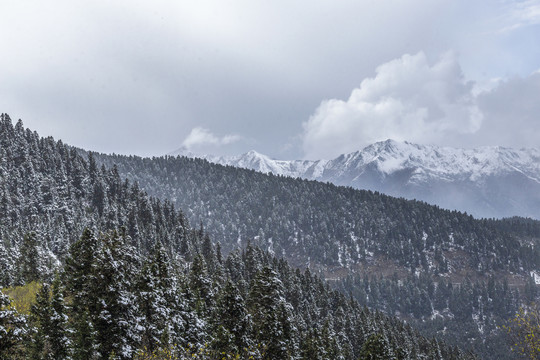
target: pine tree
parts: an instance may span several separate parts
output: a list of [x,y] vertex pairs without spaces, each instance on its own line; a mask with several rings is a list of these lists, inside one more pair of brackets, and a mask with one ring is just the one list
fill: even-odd
[[84,231],[80,239],[71,245],[68,255],[65,262],[64,272],[67,295],[71,297],[72,301],[69,312],[73,325],[72,341],[74,349],[73,356],[75,360],[83,360],[92,358],[95,353],[95,342],[94,319],[93,315],[97,313],[98,305],[98,299],[94,287],[98,285],[98,281],[94,270],[96,266],[95,262],[95,258],[99,249],[98,242],[92,231],[87,228]]
[[326,353],[320,337],[316,328],[308,331],[303,337],[301,342],[300,353],[302,359],[307,359],[320,360],[331,359],[326,357]]
[[36,232],[31,231],[24,236],[22,244],[20,248],[20,259],[19,261],[22,280],[26,283],[39,280],[40,276],[39,267],[40,261],[37,236]]
[[430,358],[434,360],[444,360],[442,355],[439,343],[437,340],[438,339],[433,338],[431,341],[431,347],[430,354]]
[[216,349],[228,353],[240,353],[244,348],[248,348],[251,344],[249,339],[251,323],[244,301],[237,287],[229,280],[228,280],[222,292],[216,307],[214,317],[215,321],[214,328],[216,326],[218,335],[215,339],[212,346]]
[[70,343],[68,337],[68,319],[66,306],[64,302],[63,290],[59,275],[57,273],[51,287],[50,316],[50,328],[49,339],[52,358],[59,360],[67,359],[69,355],[69,347]]
[[204,317],[208,316],[210,310],[213,306],[214,300],[214,295],[212,287],[212,281],[208,273],[206,263],[203,257],[199,255],[196,255],[191,265],[189,276],[189,286],[194,295],[194,299],[197,313],[201,316]]
[[254,337],[256,341],[264,346],[265,350],[264,359],[287,359],[291,357],[292,343],[291,345],[292,331],[287,306],[291,306],[284,300],[284,292],[282,283],[275,272],[269,267],[265,266],[256,276],[251,287],[249,295],[248,307],[253,319],[253,327]]
[[135,296],[132,290],[133,286],[130,281],[132,270],[130,262],[132,251],[126,243],[124,238],[119,236],[116,231],[111,231],[100,238],[103,244],[96,256],[94,271],[97,283],[93,286],[97,299],[95,312],[91,313],[93,319],[97,350],[101,357],[108,358],[113,352],[120,359],[130,359],[134,352],[134,345],[139,341],[136,329],[136,320]]
[[170,297],[172,282],[169,275],[168,260],[160,242],[157,242],[154,248],[151,259],[145,262],[140,273],[139,279],[136,285],[136,293],[138,308],[140,315],[140,321],[139,325],[142,329],[142,346],[147,348],[150,353],[161,347],[171,346],[170,333],[172,329],[171,323],[173,299]]
[[31,315],[30,317],[33,328],[32,340],[29,345],[30,358],[35,359],[51,359],[49,337],[51,330],[51,316],[50,293],[50,288],[49,284],[45,283],[41,287],[36,296],[36,302],[31,308]]
[[22,352],[22,343],[28,333],[27,323],[25,317],[19,314],[16,310],[11,307],[11,299],[6,295],[0,291],[0,359],[16,358],[16,356]]
[[382,334],[378,333],[370,336],[364,344],[361,350],[360,356],[359,360],[392,360],[396,359],[386,337]]
[[12,261],[10,261],[11,257],[9,256],[5,246],[4,247],[4,242],[0,237],[0,287],[7,287],[11,285],[13,281],[13,273],[14,273]]
[[76,321],[74,324],[73,341],[72,339],[73,347],[73,360],[84,360],[93,359],[96,357],[95,334],[92,321],[88,309],[81,308],[74,315]]

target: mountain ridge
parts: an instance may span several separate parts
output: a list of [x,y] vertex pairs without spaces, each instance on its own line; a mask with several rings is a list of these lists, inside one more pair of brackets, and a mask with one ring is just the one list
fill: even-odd
[[535,148],[526,148],[516,149],[499,146],[486,146],[470,149],[464,149],[386,140],[372,144],[359,151],[341,155],[331,160],[276,160],[252,150],[237,156],[200,155],[184,151],[176,151],[168,154],[202,158],[214,163],[250,169],[265,173],[302,178],[381,192],[394,196],[420,200],[453,210],[465,211],[479,217],[493,217],[498,218],[516,216],[540,218],[540,196],[533,195],[540,192],[540,150]]

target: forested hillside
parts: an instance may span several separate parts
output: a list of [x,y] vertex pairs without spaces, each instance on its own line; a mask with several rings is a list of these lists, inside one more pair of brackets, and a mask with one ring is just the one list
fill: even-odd
[[191,227],[185,217],[168,201],[150,197],[135,184],[121,178],[117,168],[98,166],[93,156],[84,158],[71,148],[51,138],[41,138],[18,122],[14,125],[6,114],[0,118],[0,194],[2,201],[0,216],[0,285],[6,294],[38,292],[28,314],[17,312],[6,295],[0,293],[0,358],[71,359],[142,359],[169,354],[179,359],[188,358],[210,359],[235,356],[265,359],[355,359],[373,354],[403,358],[467,358],[462,352],[434,339],[430,340],[396,319],[367,309],[354,300],[331,288],[321,279],[307,271],[291,268],[286,261],[249,243],[241,250],[233,250],[223,258],[219,244],[213,245],[210,236],[203,226]]
[[186,217],[193,223],[203,222],[212,238],[219,241],[225,251],[250,241],[300,267],[308,266],[315,271],[319,271],[338,288],[351,293],[361,303],[414,322],[429,334],[439,334],[456,343],[471,346],[488,358],[511,356],[498,327],[522,305],[534,301],[540,293],[530,274],[540,268],[539,226],[537,221],[522,219],[494,220],[478,220],[466,214],[441,209],[422,202],[393,198],[382,194],[311,181],[258,173],[254,171],[212,164],[204,160],[179,157],[142,158],[131,156],[109,156],[94,154],[97,162],[110,166],[117,166],[118,171],[153,195],[170,201],[185,210]]
[[[181,247],[181,242],[191,238],[186,220],[181,212],[176,211],[171,203],[147,196],[137,185],[121,179],[117,170],[98,167],[92,156],[85,160],[73,149],[51,138],[40,138],[38,134],[24,128],[20,120],[14,127],[8,116],[3,115],[0,122],[0,195],[1,199],[0,218],[0,262],[1,286],[25,282],[25,266],[29,264],[36,267],[38,273],[50,281],[51,271],[65,255],[70,244],[79,238],[85,228],[106,229],[125,227],[133,243],[142,254],[152,248],[154,242],[159,240],[171,251],[175,252]],[[28,242],[39,244],[36,254],[32,246],[28,246]]]
[[524,274],[540,268],[539,233],[535,231],[527,237],[519,233],[519,227],[513,229],[498,221],[477,220],[466,214],[441,209],[422,202],[393,198],[382,194],[317,182],[259,173],[254,171],[212,164],[204,160],[181,157],[142,158],[131,156],[113,156],[95,155],[97,161],[108,166],[117,165],[119,173],[136,182],[149,193],[161,199],[167,199],[186,211],[186,216],[194,223],[202,221],[211,235],[227,249],[251,240],[277,254],[282,255],[299,265],[309,264],[352,269],[384,259],[389,260],[405,270],[426,272],[436,274],[463,275],[468,272],[487,274],[494,272],[511,272]]

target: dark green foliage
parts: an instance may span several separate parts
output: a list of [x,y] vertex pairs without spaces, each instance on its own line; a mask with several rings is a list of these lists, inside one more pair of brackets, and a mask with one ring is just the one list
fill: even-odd
[[139,340],[135,330],[137,322],[136,315],[138,310],[135,306],[135,297],[132,291],[132,283],[130,277],[138,269],[132,247],[127,246],[125,238],[114,231],[103,235],[100,239],[102,244],[99,249],[94,264],[93,271],[96,283],[91,287],[97,302],[88,309],[92,311],[97,351],[103,358],[107,358],[111,353],[115,353],[119,359],[129,359],[133,357],[134,351],[132,344]]
[[37,234],[34,232],[29,232],[24,236],[22,244],[20,248],[20,262],[19,260],[21,276],[24,283],[28,283],[39,280],[40,276],[39,268],[40,260],[40,255],[39,257]]
[[0,239],[0,287],[6,287],[10,285],[13,281],[14,269],[11,255],[9,256],[3,241]]
[[388,341],[383,334],[373,334],[367,339],[362,348],[360,355],[359,360],[395,360],[397,359],[393,353]]
[[161,243],[157,242],[149,258],[144,263],[139,273],[135,288],[136,299],[139,312],[139,318],[138,323],[141,328],[141,343],[148,351],[152,352],[161,347],[173,345],[175,339],[172,334],[184,331],[185,323],[181,316],[181,312],[187,307],[179,299],[177,288],[170,264],[170,260],[164,250]]
[[48,339],[48,337],[51,331],[51,316],[50,293],[50,286],[47,284],[43,284],[36,296],[36,302],[31,309],[31,321],[34,328],[32,339],[28,346],[31,359],[50,359],[50,345]]
[[295,338],[294,329],[290,322],[291,312],[291,305],[286,302],[284,295],[284,288],[281,281],[273,270],[269,267],[265,266],[262,270],[258,272],[251,286],[248,299],[248,307],[253,318],[253,332],[256,343],[262,344],[265,349],[265,359],[286,359],[290,358],[294,352],[294,342]]
[[36,300],[31,309],[30,321],[33,328],[31,340],[28,344],[27,347],[31,359],[47,359],[62,360],[68,358],[69,341],[67,335],[68,328],[66,310],[62,292],[60,278],[56,276],[52,286],[46,283],[42,285],[36,296]]
[[227,280],[225,286],[221,292],[218,301],[215,312],[213,316],[218,335],[214,341],[213,347],[220,349],[224,349],[227,353],[236,353],[240,352],[245,348],[252,346],[250,339],[251,330],[251,319],[246,308],[246,304],[237,287],[232,281]]
[[[369,334],[382,333],[391,335],[383,342],[389,353],[429,355],[432,351],[433,343],[399,321],[360,307],[356,302],[329,288],[321,279],[306,272],[295,271],[284,262],[254,247],[249,251],[258,254],[253,266],[258,269],[250,284],[244,284],[248,266],[244,262],[247,253],[233,253],[224,261],[235,258],[242,266],[227,270],[239,280],[236,282],[207,274],[217,290],[203,294],[200,290],[202,286],[193,280],[193,264],[169,260],[159,242],[144,263],[137,261],[134,248],[117,232],[108,232],[96,237],[89,231],[85,231],[80,240],[71,246],[63,282],[57,277],[52,287],[44,284],[38,295],[32,318],[35,329],[33,345],[27,347],[29,357],[40,359],[62,359],[71,354],[74,359],[132,358],[137,348],[173,348],[174,344],[185,347],[191,344],[199,347],[209,340],[209,347],[217,353],[235,353],[265,359],[356,359],[362,352]],[[90,247],[96,248],[96,255],[84,266],[75,267],[73,256]],[[63,315],[64,308],[61,290],[65,285],[69,300],[69,320]],[[450,350],[444,343],[440,343],[440,352],[446,355]],[[245,303],[238,285],[243,286],[248,295]],[[201,302],[212,305],[200,311]],[[13,340],[12,347],[21,343],[22,339]],[[196,257],[194,261],[204,265],[204,260]],[[64,335],[69,331],[72,335],[69,342]],[[83,276],[86,267],[92,276]],[[74,270],[73,276],[67,273],[67,269]],[[139,274],[135,279],[129,274]]]
[[26,319],[14,309],[10,307],[11,301],[8,296],[4,294],[0,291],[0,359],[17,358],[18,353],[19,355],[22,350],[22,344],[28,331]]
[[59,275],[56,275],[51,287],[50,313],[51,317],[49,322],[50,324],[49,340],[52,358],[59,360],[67,359],[69,354],[68,323],[67,311],[64,299],[62,286]]

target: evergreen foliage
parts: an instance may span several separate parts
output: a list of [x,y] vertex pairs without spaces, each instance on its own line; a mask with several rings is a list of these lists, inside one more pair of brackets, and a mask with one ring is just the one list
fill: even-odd
[[[14,126],[7,115],[0,116],[0,267],[10,274],[0,274],[1,287],[42,282],[29,323],[34,331],[25,338],[24,319],[10,308],[7,300],[2,300],[1,316],[7,335],[1,339],[11,348],[25,349],[36,358],[81,359],[135,358],[142,351],[188,353],[182,349],[204,349],[209,358],[221,352],[235,356],[269,359],[357,359],[373,334],[383,334],[386,344],[397,358],[423,358],[440,355],[444,358],[465,358],[442,342],[428,340],[406,324],[379,312],[372,312],[362,305],[382,308],[393,316],[398,310],[418,318],[428,318],[435,307],[454,310],[456,318],[467,319],[477,315],[476,306],[497,308],[510,317],[517,301],[508,302],[513,293],[503,285],[504,296],[487,286],[490,301],[478,300],[477,285],[472,283],[453,288],[411,283],[404,293],[403,286],[384,285],[384,278],[361,284],[351,279],[351,287],[337,283],[361,302],[343,295],[308,270],[293,269],[284,259],[303,268],[305,264],[328,269],[333,266],[351,270],[383,256],[413,271],[447,274],[461,264],[448,256],[457,250],[465,254],[463,261],[480,264],[481,270],[522,271],[538,268],[534,235],[491,225],[490,221],[477,221],[465,215],[377,194],[213,165],[203,161],[180,158],[141,159],[136,157],[108,157],[82,152],[24,128],[20,120]],[[192,229],[187,218],[200,227]],[[158,197],[147,196],[142,187]],[[186,216],[176,206],[187,209]]]
[[[321,359],[356,359],[362,352],[369,334],[380,332],[393,335],[384,342],[392,353],[400,351],[410,355],[414,352],[428,356],[431,342],[406,325],[380,313],[373,313],[337,291],[331,289],[319,278],[309,273],[296,271],[270,254],[253,248],[259,255],[254,266],[259,269],[246,289],[247,298],[245,302],[232,276],[207,275],[217,290],[197,299],[195,294],[201,294],[196,284],[189,281],[192,276],[192,267],[182,259],[168,261],[159,242],[146,260],[141,262],[131,255],[136,251],[119,232],[111,231],[95,236],[89,231],[84,231],[80,241],[73,243],[68,253],[73,254],[85,243],[92,243],[98,250],[88,267],[94,276],[83,277],[88,282],[78,282],[67,271],[74,267],[66,261],[63,278],[56,276],[53,285],[42,284],[31,311],[30,323],[33,330],[29,342],[25,342],[22,336],[13,340],[10,347],[26,345],[27,356],[34,359],[107,359],[111,358],[132,359],[142,352],[155,353],[167,349],[203,349],[209,359],[215,358],[213,354],[226,354],[265,359],[311,359],[310,355],[320,350]],[[247,274],[247,266],[226,270],[242,280]],[[441,342],[440,353],[448,355],[453,350]],[[238,250],[229,257],[245,259],[245,251]],[[200,312],[200,300],[214,305]],[[209,259],[214,265],[218,261],[216,256]],[[64,288],[69,297],[63,298],[62,292]],[[136,279],[129,274],[140,274]]]
[[[375,192],[359,190],[325,183],[290,178],[209,163],[205,160],[182,157],[143,158],[131,156],[92,154],[98,163],[116,167],[119,173],[131,180],[135,181],[151,195],[174,202],[179,207],[190,210],[185,215],[194,223],[203,222],[210,236],[228,251],[240,243],[245,245],[249,241],[276,254],[282,255],[295,264],[315,263],[327,266],[340,266],[352,270],[359,264],[365,264],[381,257],[390,258],[403,268],[431,273],[447,273],[465,268],[484,273],[496,271],[523,272],[540,268],[540,226],[538,222],[521,220],[476,220],[465,213],[445,210],[422,202],[394,198]],[[457,252],[461,255],[458,259],[451,255]]]
[[4,359],[13,358],[17,358],[22,350],[22,345],[28,330],[25,317],[19,314],[15,309],[11,307],[11,299],[0,291],[0,358]]

